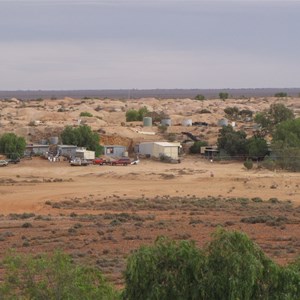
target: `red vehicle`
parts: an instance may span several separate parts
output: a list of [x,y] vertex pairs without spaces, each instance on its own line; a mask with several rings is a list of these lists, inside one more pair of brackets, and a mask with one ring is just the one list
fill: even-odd
[[131,164],[131,160],[129,158],[125,157],[123,158],[121,158],[117,160],[111,162],[112,167],[113,166],[120,165],[126,166],[130,164]]
[[96,165],[103,165],[107,163],[107,161],[103,158],[96,158],[93,160],[93,164]]

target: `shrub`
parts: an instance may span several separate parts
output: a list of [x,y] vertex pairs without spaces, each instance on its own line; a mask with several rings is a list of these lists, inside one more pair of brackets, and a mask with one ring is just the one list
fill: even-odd
[[81,112],[80,115],[80,117],[93,117],[93,115],[89,112]]
[[253,164],[252,160],[247,159],[244,163],[244,167],[248,170],[252,169],[253,168]]
[[205,100],[205,96],[201,94],[199,94],[195,96],[195,100],[200,100],[201,101]]
[[196,141],[190,148],[190,150],[189,148],[190,153],[195,154],[199,154],[200,152],[201,147],[209,145],[206,143],[208,142],[202,141]]
[[224,92],[220,92],[219,94],[219,98],[222,100],[228,99],[229,95],[228,93]]

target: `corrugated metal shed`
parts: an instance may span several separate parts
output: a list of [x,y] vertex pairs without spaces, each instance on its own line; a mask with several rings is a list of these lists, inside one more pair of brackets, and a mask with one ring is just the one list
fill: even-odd
[[162,155],[168,156],[174,159],[178,159],[178,154],[180,146],[181,147],[180,143],[162,142],[147,142],[139,144],[139,153],[143,155],[149,155],[158,158]]
[[115,156],[119,157],[124,156],[124,155],[127,151],[127,148],[125,146],[119,145],[105,145],[104,148],[104,155],[109,156]]

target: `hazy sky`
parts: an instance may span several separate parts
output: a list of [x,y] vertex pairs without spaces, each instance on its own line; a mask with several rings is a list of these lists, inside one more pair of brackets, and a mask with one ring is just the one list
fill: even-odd
[[217,1],[187,0],[24,0],[0,0],[0,90],[33,89],[64,89],[199,88],[225,88],[300,87],[300,16],[300,1],[263,1],[245,0],[235,1],[221,0]]

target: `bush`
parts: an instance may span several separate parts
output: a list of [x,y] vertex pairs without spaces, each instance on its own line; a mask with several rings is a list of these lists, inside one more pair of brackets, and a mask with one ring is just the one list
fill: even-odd
[[93,117],[93,115],[89,112],[81,112],[80,115],[80,117]]
[[201,101],[205,100],[205,96],[201,94],[199,94],[195,96],[195,100],[200,100]]
[[149,112],[147,108],[145,107],[143,107],[138,110],[131,109],[126,112],[126,120],[127,122],[138,121],[142,121],[144,117],[148,115]]
[[287,97],[287,93],[283,92],[278,92],[280,93],[277,93],[273,96],[279,98]]
[[196,141],[190,148],[190,150],[189,148],[190,153],[195,154],[200,154],[201,147],[209,145],[206,143],[208,142],[202,141]]
[[224,92],[220,92],[219,94],[219,98],[222,100],[224,100],[228,99],[229,95],[228,93]]
[[253,164],[252,160],[248,160],[248,158],[244,163],[244,167],[248,170],[252,169],[253,168]]

